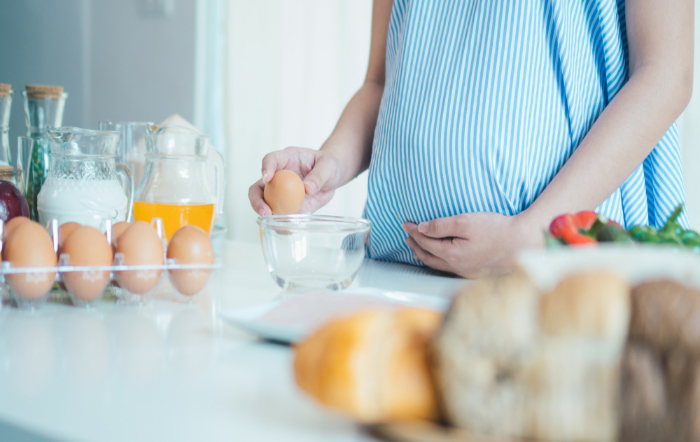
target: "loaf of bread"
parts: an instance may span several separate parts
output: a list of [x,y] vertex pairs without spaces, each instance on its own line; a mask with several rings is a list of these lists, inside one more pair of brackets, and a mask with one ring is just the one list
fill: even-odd
[[700,291],[670,280],[660,280],[641,284],[632,290],[632,313],[628,345],[623,360],[621,402],[622,414],[620,440],[625,442],[678,441],[700,441]]
[[612,273],[596,272],[572,276],[564,280],[550,293],[541,293],[525,276],[518,274],[499,279],[479,281],[467,286],[454,300],[436,342],[435,359],[437,378],[443,400],[446,417],[452,423],[475,433],[545,440],[614,441],[618,433],[619,368],[629,320],[629,287],[622,279]]
[[435,419],[439,417],[438,402],[430,360],[430,342],[442,322],[442,315],[432,310],[412,308],[395,310],[378,309],[360,312],[347,317],[336,319],[323,326],[295,347],[294,370],[297,385],[304,391],[325,405],[345,413],[365,423],[420,419]]
[[610,273],[601,272],[597,273],[573,274],[562,280],[554,290],[543,295],[539,305],[540,312],[540,328],[548,336],[592,337],[620,337],[626,335],[630,311],[629,288],[627,283],[617,275]]

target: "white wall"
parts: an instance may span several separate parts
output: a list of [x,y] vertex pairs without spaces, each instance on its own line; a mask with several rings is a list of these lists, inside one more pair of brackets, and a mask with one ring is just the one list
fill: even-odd
[[143,0],[114,1],[92,0],[89,4],[90,82],[86,110],[88,127],[97,127],[98,120],[105,119],[120,121],[153,121],[157,123],[176,112],[191,122],[194,117],[195,23],[195,0],[175,0],[171,16],[163,17],[152,17],[143,12]]
[[[260,241],[255,220],[257,216],[248,203],[247,188],[261,176],[261,160],[266,153],[289,146],[319,148],[333,128],[346,103],[362,83],[368,62],[371,12],[371,0],[229,0],[227,13],[226,124],[228,151],[227,223],[230,239]],[[338,191],[332,201],[321,213],[351,216],[361,216],[365,200],[366,174]]]
[[88,57],[86,44],[87,38],[86,29],[88,0],[62,0],[58,1],[36,0],[0,0],[0,83],[10,83],[15,91],[10,118],[10,142],[15,150],[17,136],[26,135],[26,129],[21,92],[26,84],[39,84],[62,85],[69,94],[64,115],[64,124],[81,126],[86,124],[86,84],[87,80],[86,61]]
[[[173,113],[179,113],[191,122],[194,117],[195,27],[195,0],[172,0],[172,14],[166,17],[157,17],[144,12],[145,0],[0,0],[0,82],[11,83],[17,92],[27,83],[63,85],[69,94],[64,115],[64,124],[96,129],[99,119],[142,121],[147,120],[158,122]],[[24,116],[21,97],[16,91],[12,108],[10,136],[14,139],[25,132]]]
[[683,157],[684,175],[687,197],[687,204],[690,226],[696,229],[700,229],[700,5],[696,5],[695,16],[696,41],[695,46],[694,92],[690,103],[679,121],[679,128]]

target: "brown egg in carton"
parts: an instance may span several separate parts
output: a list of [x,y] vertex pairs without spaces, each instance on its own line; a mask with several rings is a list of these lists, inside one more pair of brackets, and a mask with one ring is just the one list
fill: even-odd
[[154,218],[151,222],[117,223],[113,226],[110,221],[106,221],[106,232],[76,223],[65,223],[59,227],[57,220],[52,220],[46,228],[26,218],[20,219],[15,218],[5,225],[0,221],[2,264],[0,268],[0,288],[13,299],[19,307],[34,309],[45,303],[55,286],[65,291],[75,306],[90,306],[101,300],[110,290],[120,302],[141,304],[157,294],[183,302],[190,302],[204,290],[213,270],[221,266],[214,261],[214,254],[209,235],[199,227],[183,226],[167,242],[161,218]]

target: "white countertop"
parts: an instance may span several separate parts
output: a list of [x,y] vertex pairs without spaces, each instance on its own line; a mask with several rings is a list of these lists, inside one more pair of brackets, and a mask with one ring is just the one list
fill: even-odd
[[[292,377],[290,348],[266,342],[223,323],[216,314],[222,310],[270,301],[282,293],[269,276],[259,244],[222,241],[218,247],[224,266],[214,274],[208,293],[189,305],[159,299],[141,307],[102,302],[99,307],[87,310],[67,305],[49,303],[34,313],[5,305],[0,309],[0,440],[181,441],[201,440],[370,441],[353,422],[322,409],[296,389]],[[449,297],[462,281],[435,275],[425,269],[367,260],[354,284]]]

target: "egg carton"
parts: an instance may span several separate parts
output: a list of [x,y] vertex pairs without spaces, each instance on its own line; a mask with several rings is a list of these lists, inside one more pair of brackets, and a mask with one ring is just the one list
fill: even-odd
[[[219,260],[211,264],[179,264],[173,259],[165,259],[164,264],[154,265],[125,265],[123,253],[115,253],[113,265],[103,266],[69,266],[70,258],[68,254],[62,253],[59,257],[57,266],[47,267],[13,267],[10,262],[3,262],[0,266],[0,290],[5,298],[7,294],[20,308],[35,309],[46,303],[55,288],[67,295],[74,305],[89,307],[104,299],[108,293],[112,293],[119,302],[130,304],[142,304],[157,296],[182,302],[192,302],[200,294],[205,291],[214,270],[221,267]],[[53,278],[54,283],[43,293],[35,293],[31,296],[21,295],[12,285],[48,283],[47,279]],[[54,253],[58,252],[58,220],[52,220],[47,227],[54,244]],[[164,254],[167,249],[167,243],[161,219],[155,217],[152,222],[159,236],[163,240]],[[108,242],[112,246],[111,223],[107,220],[106,233]],[[5,229],[0,219],[0,237]],[[103,284],[104,288],[97,293],[95,289]]]

